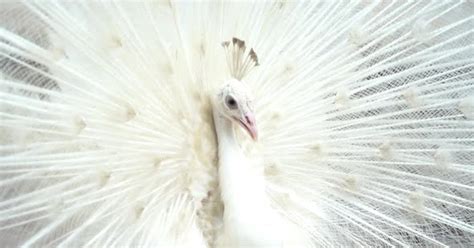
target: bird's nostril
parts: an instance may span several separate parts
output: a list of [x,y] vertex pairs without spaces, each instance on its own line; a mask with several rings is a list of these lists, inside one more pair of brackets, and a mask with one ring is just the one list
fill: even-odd
[[245,116],[246,122],[250,124],[252,124],[252,123],[249,117],[247,116]]
[[254,122],[253,118],[250,118],[250,117],[246,115],[245,118],[246,122],[249,124],[253,125],[254,123]]

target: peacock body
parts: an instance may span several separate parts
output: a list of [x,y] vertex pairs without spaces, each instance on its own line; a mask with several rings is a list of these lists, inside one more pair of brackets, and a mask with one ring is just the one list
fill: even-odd
[[[248,203],[243,192],[254,193],[268,200],[268,208],[249,210],[256,222],[268,210],[286,226],[295,226],[298,238],[311,240],[304,245],[316,247],[468,247],[474,245],[474,99],[474,5],[469,1],[371,1],[183,2],[178,1],[102,2],[24,2],[0,3],[0,241],[4,247],[220,247],[227,212],[231,213],[229,202]],[[232,76],[247,88],[258,128],[258,141],[254,142],[237,127],[232,127],[241,153],[247,162],[248,169],[260,177],[233,171],[223,174],[219,139],[213,115],[213,97]],[[249,49],[259,62],[242,68]],[[237,193],[227,195],[221,191],[231,178]],[[241,221],[230,228],[244,230]]]

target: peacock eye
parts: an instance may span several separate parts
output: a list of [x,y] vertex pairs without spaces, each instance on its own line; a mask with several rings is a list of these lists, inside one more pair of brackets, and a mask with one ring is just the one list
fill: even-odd
[[235,99],[231,96],[226,96],[225,102],[226,102],[227,107],[229,107],[231,109],[237,109],[237,103]]

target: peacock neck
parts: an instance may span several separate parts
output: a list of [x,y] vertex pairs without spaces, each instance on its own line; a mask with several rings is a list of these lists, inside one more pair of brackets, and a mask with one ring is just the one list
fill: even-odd
[[238,150],[239,146],[235,138],[234,134],[233,123],[227,118],[226,118],[222,115],[216,111],[214,111],[214,122],[216,131],[219,150],[219,154],[224,151],[233,150]]
[[227,210],[233,210],[240,213],[244,212],[243,209],[247,209],[252,205],[259,205],[264,191],[263,178],[252,166],[249,159],[243,154],[234,134],[233,122],[216,111],[214,111],[214,119],[218,144],[219,168],[219,183],[221,191],[221,195],[225,206],[227,214],[231,214]]

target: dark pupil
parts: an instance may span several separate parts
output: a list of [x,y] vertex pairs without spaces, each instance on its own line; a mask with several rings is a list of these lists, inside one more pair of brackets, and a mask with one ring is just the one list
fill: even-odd
[[236,100],[232,97],[231,96],[227,96],[226,98],[226,102],[227,106],[231,109],[235,109],[237,108],[237,104]]

